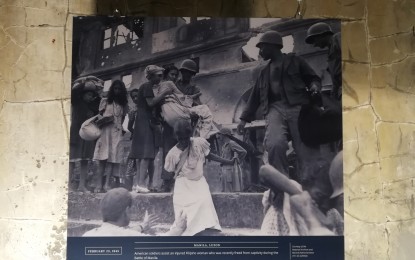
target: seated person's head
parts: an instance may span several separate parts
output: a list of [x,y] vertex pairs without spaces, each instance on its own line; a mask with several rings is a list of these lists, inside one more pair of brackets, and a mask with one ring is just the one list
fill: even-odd
[[183,148],[188,147],[188,146],[190,143],[190,139],[192,135],[192,128],[190,122],[187,120],[181,119],[177,121],[174,127],[174,132],[179,146]]
[[132,203],[132,197],[130,193],[124,188],[115,188],[107,192],[103,198],[100,203],[102,216],[103,218],[103,222],[108,222],[121,227],[129,226],[130,219],[127,213],[127,208],[131,207]]

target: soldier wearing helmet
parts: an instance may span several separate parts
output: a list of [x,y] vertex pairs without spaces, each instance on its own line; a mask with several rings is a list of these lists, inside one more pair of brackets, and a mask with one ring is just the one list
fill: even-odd
[[333,87],[331,94],[334,97],[339,100],[341,100],[342,92],[342,81],[341,58],[341,33],[334,33],[328,23],[320,22],[313,25],[309,28],[307,32],[306,43],[322,49],[327,47],[329,51],[328,56],[328,70],[331,76]]
[[[192,82],[192,78],[198,73],[198,68],[197,63],[190,59],[186,59],[179,65],[179,78],[176,83],[177,88],[185,95],[190,95],[201,94],[199,88]],[[174,133],[172,128],[165,121],[163,124],[163,158],[165,158],[167,154],[170,150],[176,143],[176,139],[174,137]],[[163,183],[161,189],[165,192],[171,192],[174,184],[174,176],[168,172],[163,169],[161,176]],[[199,97],[193,98],[194,105],[202,105]]]
[[[176,84],[178,88],[183,94],[188,95],[194,95],[200,93],[200,90],[191,82],[193,77],[198,73],[198,68],[197,63],[190,59],[185,59],[181,64],[179,68],[180,76],[180,77]],[[195,98],[195,105],[200,105],[201,103],[199,98]]]
[[306,91],[319,92],[321,88],[321,80],[314,70],[309,66],[305,60],[293,54],[283,54],[281,50],[283,46],[281,35],[275,31],[268,31],[262,35],[257,45],[260,50],[260,54],[264,60],[268,61],[261,71],[252,90],[245,109],[240,117],[241,121],[238,125],[238,133],[243,133],[246,122],[250,122],[256,119],[257,111],[260,111],[267,120],[267,124],[264,142],[265,148],[268,155],[268,162],[279,171],[288,176],[288,162],[286,154],[288,147],[288,142],[292,140],[293,146],[296,152],[299,165],[299,170],[305,177],[311,169],[311,155],[316,154],[314,149],[305,146],[302,142],[299,134],[298,123],[298,117],[302,105],[309,103],[309,95]]

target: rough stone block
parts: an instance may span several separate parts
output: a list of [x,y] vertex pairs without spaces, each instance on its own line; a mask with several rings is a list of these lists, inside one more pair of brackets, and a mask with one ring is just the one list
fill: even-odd
[[29,28],[28,31],[28,46],[25,52],[27,58],[18,64],[23,64],[28,67],[34,66],[38,66],[46,70],[54,70],[59,71],[63,70],[65,65],[64,38],[64,28]]
[[267,17],[293,17],[295,14],[297,8],[297,4],[296,1],[284,0],[276,1],[270,0],[266,0],[264,1],[265,5],[265,9],[267,10]]
[[25,27],[10,27],[4,31],[6,32],[10,40],[14,42],[18,45],[20,46],[24,46],[25,45],[27,41],[26,36],[27,38],[27,31]]
[[268,11],[267,7],[266,0],[253,0],[251,16],[254,17],[270,17],[269,11]]
[[96,6],[96,0],[71,0],[73,1],[69,1],[69,12],[73,14],[84,14],[82,15],[91,14],[95,14],[96,12],[97,7]]
[[[66,225],[64,225],[63,220],[54,222],[43,220],[38,220],[24,219],[20,220],[16,219],[0,219],[0,227],[2,231],[2,236],[0,236],[0,242],[2,246],[1,259],[49,259],[56,260],[65,259],[66,251]],[[25,247],[25,251],[21,249]]]
[[[17,219],[40,219],[46,221],[53,221],[58,216],[66,215],[67,206],[65,202],[67,197],[59,193],[59,190],[65,190],[65,183],[61,183],[41,180],[39,175],[28,178],[20,187],[10,190],[0,192],[0,200],[10,202],[5,205],[0,213],[0,219],[12,216]],[[26,203],[33,199],[33,194],[36,194],[36,203]],[[63,167],[54,167],[62,171]]]
[[415,84],[414,86],[415,78],[415,56],[408,57],[400,62],[381,66],[377,66],[372,68],[372,87],[379,88],[387,87],[396,89],[403,92],[410,94],[415,94]]
[[[220,15],[222,10],[223,10],[223,5],[224,1],[220,0],[213,0],[209,1],[197,1],[197,12],[198,16],[207,17],[218,16]],[[234,1],[226,1],[231,3]]]
[[[185,16],[192,17],[197,16],[197,10],[196,6],[197,2],[189,0],[179,0],[174,2],[165,0],[154,2],[156,1],[144,1],[128,2],[128,8],[126,9],[123,7],[125,3],[117,4],[109,4],[110,8],[108,11],[112,14],[114,9],[118,7],[121,13],[126,12],[134,14],[143,14],[151,16]],[[101,5],[105,5],[101,1],[98,7],[98,11],[100,14]],[[111,1],[106,1],[108,6],[108,2],[113,2]]]
[[357,153],[359,150],[359,144],[357,140],[350,140],[348,141],[344,141],[343,146],[343,151],[344,151],[343,155],[344,161],[343,170],[345,175],[350,174],[356,171],[358,167],[362,165],[362,160],[358,157]]
[[[6,152],[6,149],[2,149],[0,152],[0,156],[1,172],[2,176],[0,179],[0,193],[4,192],[9,189],[12,189],[21,185],[23,180],[24,170],[21,166],[12,164],[9,162],[16,162],[17,152],[12,153]],[[5,145],[2,145],[3,148],[12,148]],[[5,204],[9,203],[7,199]],[[1,123],[2,128],[5,128]]]
[[10,35],[6,34],[6,31],[4,30],[0,30],[0,48],[4,48],[10,41]]
[[366,23],[358,21],[360,22],[343,22],[341,27],[342,41],[342,59],[346,61],[361,62],[368,63],[369,59],[368,56],[369,50],[368,52],[368,47],[365,24]]
[[[61,102],[62,104],[64,117],[65,127],[66,125],[68,135],[67,138],[69,141],[68,137],[69,138],[70,120],[71,120],[70,116],[71,110],[71,104],[70,99],[66,99]],[[68,146],[67,153],[68,155],[69,153],[69,148]]]
[[410,55],[415,54],[415,44],[414,37],[412,33],[405,33],[392,36],[373,39],[369,42],[370,47],[370,51],[373,65],[379,65],[401,61]]
[[4,103],[5,94],[5,90],[7,85],[3,78],[2,77],[1,73],[0,72],[0,113],[1,113]]
[[374,197],[379,194],[380,194],[382,186],[381,185],[381,177],[379,173],[380,169],[380,165],[376,163],[377,164],[363,165],[357,171],[352,174],[344,176],[344,180],[346,183],[345,187],[348,191],[349,195],[355,198]]
[[[360,19],[364,17],[365,1],[357,0],[330,1],[318,0],[309,0],[305,3],[307,8],[305,13],[307,17],[336,17],[350,19]],[[296,1],[292,1],[293,3]]]
[[150,15],[157,16],[188,16],[193,17],[198,16],[197,1],[187,0],[178,0],[173,2],[166,0],[162,0],[157,2],[151,1],[150,2],[147,9],[144,5],[141,10],[145,11],[146,9],[150,10]]
[[409,95],[406,93],[398,90],[387,87],[381,89],[373,88],[371,92],[372,100],[372,105],[377,114],[382,121],[394,122],[411,123],[415,123],[415,119],[413,111],[415,111],[415,95]]
[[367,260],[384,259],[389,249],[387,234],[384,224],[377,224],[356,219],[349,215],[345,215],[345,222],[347,223],[345,226],[345,241],[346,259],[351,260]]
[[415,220],[407,220],[409,221],[395,222],[390,222],[386,224],[387,237],[389,242],[389,249],[387,257],[390,259],[409,260],[413,258],[414,247],[415,241]]
[[11,26],[20,26],[25,24],[25,10],[24,8],[10,5],[1,6],[0,4],[0,23],[1,27],[6,28],[10,27]]
[[57,26],[64,26],[65,24],[67,14],[67,10],[65,9],[61,9],[49,8],[45,9],[33,8],[26,8],[25,10],[26,14],[25,25],[28,26],[40,26],[45,27],[52,26],[50,27]]
[[[371,197],[355,197],[354,195],[350,195],[345,197],[345,214],[362,222],[367,223],[375,223],[379,224],[384,223],[387,219],[387,214],[385,211],[385,203],[383,199],[379,198],[379,195]],[[349,225],[349,223],[345,222],[345,226]],[[346,195],[348,191],[346,191],[345,194]]]
[[367,0],[367,20],[369,31],[369,35],[372,37],[376,37],[390,35],[403,32],[408,32],[414,26],[415,18],[414,14],[415,10],[415,1],[399,0],[392,1],[388,0]]
[[345,62],[343,65],[343,70],[342,74],[343,78],[343,107],[348,108],[352,108],[357,106],[368,105],[370,101],[370,94],[369,65],[363,64],[349,63]]
[[71,86],[72,82],[71,80],[72,72],[70,67],[66,67],[63,72],[63,91],[62,98],[65,99],[70,99],[71,95]]
[[[37,164],[36,160],[43,156],[66,156],[68,144],[66,130],[64,126],[63,115],[60,101],[54,102],[34,102],[30,104],[8,103],[5,104],[0,115],[0,123],[1,127],[0,142],[3,147],[8,147],[8,153],[13,154],[26,153],[33,157],[33,160],[27,160],[25,167],[32,170],[36,169]],[[52,169],[44,168],[43,172],[56,175]],[[13,160],[5,164],[15,164]],[[50,145],[55,143],[60,145]],[[2,127],[8,125],[5,129]],[[15,115],[19,115],[16,119]]]
[[396,156],[402,156],[410,154],[415,155],[415,125],[411,124],[382,123],[377,124],[377,129],[379,141],[379,154],[381,158]]
[[66,42],[72,42],[73,30],[73,18],[78,15],[69,14],[67,17],[65,25],[65,38]]
[[69,67],[70,69],[72,65],[72,48],[73,46],[71,41],[66,41],[65,48],[65,61],[64,59],[65,65],[64,63],[65,67],[63,70],[64,70]]
[[387,212],[386,211],[388,221],[402,221],[413,220],[415,216],[415,176],[409,179],[401,180],[396,180],[383,184],[383,193],[384,201]]
[[391,182],[395,180],[401,180],[408,179],[414,177],[415,167],[415,161],[413,155],[408,155],[406,156],[402,156],[390,157],[382,159],[380,163],[381,169],[380,173],[382,178],[382,182]]
[[[2,64],[5,64],[4,65],[0,67],[0,74],[6,82],[11,82],[11,77],[10,79],[11,72],[12,74],[11,68],[19,58],[22,54],[23,48],[19,46],[15,43],[11,41],[4,48],[0,49],[0,55],[2,59]],[[9,85],[6,89],[10,88],[10,86]]]
[[15,6],[19,7],[23,6],[23,0],[3,0],[0,2],[0,6]]
[[[363,164],[371,163],[379,161],[378,156],[377,140],[375,124],[376,120],[376,116],[370,106],[369,106],[356,109],[343,113],[343,139],[345,143],[352,141],[357,142],[355,157]],[[350,152],[345,150],[345,154],[346,153]]]
[[385,213],[382,211],[384,202],[379,197],[382,191],[381,177],[379,174],[379,164],[374,164],[370,165],[365,165],[361,167],[352,174],[346,175],[344,180],[345,184],[344,188],[345,192],[345,209],[348,214],[362,221],[381,223],[386,220]]
[[[62,97],[64,88],[63,83],[62,77],[62,73],[58,71],[50,71],[42,70],[37,68],[33,68],[32,70],[24,74],[23,78],[16,81],[13,88],[9,88],[6,94],[6,100],[11,101],[29,101],[33,100],[40,101],[44,100],[57,99]],[[45,92],[37,90],[41,85]],[[40,78],[39,75],[43,75]]]

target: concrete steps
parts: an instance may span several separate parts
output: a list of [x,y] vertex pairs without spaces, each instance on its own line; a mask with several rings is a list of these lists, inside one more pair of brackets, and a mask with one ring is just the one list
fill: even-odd
[[[251,233],[256,234],[255,230],[259,230],[263,218],[262,197],[262,193],[213,193],[212,197],[219,219],[221,226],[225,229],[224,234]],[[75,192],[70,192],[68,200],[69,205],[68,212],[69,219],[68,222],[68,235],[73,234],[78,235],[98,225],[102,221],[99,204],[104,194],[99,194]],[[137,222],[142,220],[146,210],[151,214],[156,214],[159,218],[160,224],[158,228],[161,232],[164,227],[169,227],[174,220],[173,202],[171,193],[156,193],[142,194],[132,193],[133,197],[133,204],[129,211],[132,222]]]
[[[80,221],[68,219],[68,223],[67,234],[70,237],[76,237],[81,236],[87,231],[100,226],[101,222],[96,220],[86,221]],[[207,235],[211,236],[261,236],[260,229],[248,228],[240,228],[222,227],[222,232],[212,232]],[[150,230],[149,230],[148,234],[153,235],[161,235],[169,230],[171,224],[162,223],[155,226]],[[139,222],[131,222],[129,227],[134,228],[139,225]]]

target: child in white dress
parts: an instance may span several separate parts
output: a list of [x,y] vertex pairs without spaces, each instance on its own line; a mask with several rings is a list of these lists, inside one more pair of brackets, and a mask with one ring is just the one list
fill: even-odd
[[223,164],[233,165],[234,160],[227,160],[210,153],[209,143],[204,138],[198,137],[192,138],[192,129],[189,121],[181,119],[175,124],[174,131],[179,144],[172,148],[166,156],[165,165],[165,170],[169,172],[174,172],[176,178],[173,195],[173,202],[176,220],[178,214],[183,211],[187,218],[187,227],[182,236],[191,236],[208,229],[221,230],[217,214],[213,203],[208,184],[203,174],[203,165],[206,158],[219,162]]

